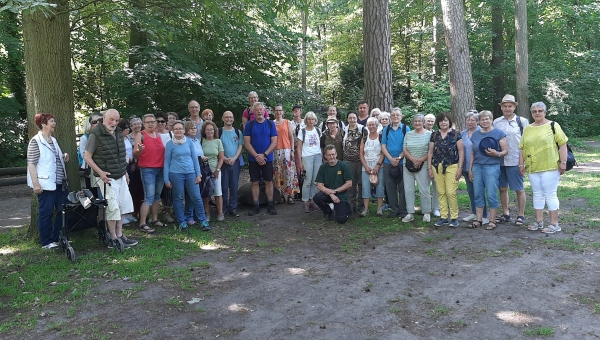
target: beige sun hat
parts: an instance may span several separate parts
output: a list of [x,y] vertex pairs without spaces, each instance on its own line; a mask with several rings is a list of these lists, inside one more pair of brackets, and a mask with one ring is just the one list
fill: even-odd
[[515,106],[518,105],[518,102],[516,102],[515,97],[513,95],[507,94],[502,99],[501,103],[498,104],[501,105],[508,102],[515,104]]

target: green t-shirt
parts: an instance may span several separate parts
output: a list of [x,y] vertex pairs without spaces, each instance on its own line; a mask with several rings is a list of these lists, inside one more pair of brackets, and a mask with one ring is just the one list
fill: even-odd
[[219,152],[223,152],[224,148],[222,143],[220,139],[215,139],[208,141],[203,138],[201,144],[204,154],[208,159],[209,165],[211,170],[214,172],[218,164],[219,157]]
[[[324,186],[331,189],[335,189],[341,187],[345,182],[349,180],[353,180],[351,172],[348,166],[345,162],[341,161],[337,161],[336,166],[331,166],[327,163],[323,163],[320,167],[316,179],[316,183],[323,183]],[[346,191],[338,193],[337,196],[341,201],[348,201],[348,189]]]

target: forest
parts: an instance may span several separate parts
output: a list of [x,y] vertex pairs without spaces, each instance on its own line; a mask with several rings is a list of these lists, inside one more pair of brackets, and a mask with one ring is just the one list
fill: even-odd
[[[218,122],[223,111],[232,110],[238,123],[249,91],[256,91],[269,107],[281,101],[289,114],[294,104],[301,103],[305,109],[323,113],[328,105],[336,105],[343,113],[356,108],[357,101],[368,98],[368,78],[387,83],[386,77],[390,76],[390,105],[402,107],[406,119],[417,113],[436,113],[452,110],[450,60],[445,29],[443,7],[460,14],[459,25],[464,24],[468,45],[466,53],[470,66],[475,109],[492,111],[500,116],[498,103],[505,93],[517,94],[516,43],[519,31],[526,34],[528,75],[524,98],[516,98],[527,103],[542,101],[548,104],[550,118],[559,121],[571,137],[597,135],[600,91],[600,3],[592,0],[493,1],[419,0],[155,0],[3,0],[0,15],[0,134],[1,167],[24,165],[24,152],[27,139],[38,130],[26,120],[40,110],[53,110],[64,130],[57,128],[57,135],[69,136],[91,111],[116,107],[124,117],[158,111],[174,111],[185,115],[187,102],[192,99],[215,112]],[[390,72],[371,73],[380,63],[371,52],[380,47],[389,49]],[[515,8],[520,1],[526,8],[526,25],[517,27]],[[390,34],[382,39],[379,31],[364,28],[372,24],[388,26]],[[453,95],[460,99],[461,91]]]

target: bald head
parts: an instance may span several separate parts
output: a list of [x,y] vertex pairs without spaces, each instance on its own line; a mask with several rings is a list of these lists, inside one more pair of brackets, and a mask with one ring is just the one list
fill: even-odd
[[104,112],[103,117],[103,124],[110,133],[114,133],[115,130],[118,125],[120,119],[120,115],[118,111],[115,109],[109,109]]

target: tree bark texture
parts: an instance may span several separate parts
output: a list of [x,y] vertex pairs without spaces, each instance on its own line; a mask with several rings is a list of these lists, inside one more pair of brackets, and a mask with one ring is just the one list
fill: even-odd
[[453,122],[461,129],[464,127],[464,114],[469,110],[475,108],[474,89],[471,66],[470,55],[464,18],[464,6],[462,0],[442,0],[441,3],[443,16],[445,39],[448,55],[448,62],[451,98],[451,114]]
[[364,59],[364,98],[369,104],[371,108],[377,107],[384,111],[390,111],[393,105],[392,71],[391,62],[391,52],[389,4],[389,0],[363,0],[363,37]]
[[499,2],[494,2],[491,8],[492,30],[492,55],[491,66],[494,73],[493,81],[494,91],[493,106],[494,110],[493,111],[494,117],[500,117],[502,113],[500,105],[497,105],[501,100],[505,92],[504,87],[504,74],[502,69],[502,65],[504,61],[504,41],[503,18],[503,8]]
[[516,32],[515,47],[516,87],[516,99],[519,104],[516,109],[516,113],[520,116],[525,117],[531,120],[531,117],[529,109],[528,88],[528,43],[527,12],[527,4],[526,0],[515,0],[515,28]]
[[[70,61],[71,56],[68,0],[48,1],[57,5],[55,12],[60,14],[47,17],[40,10],[32,12],[26,10],[23,14],[23,33],[28,119],[29,117],[29,134],[30,138],[39,131],[34,122],[34,118],[37,113],[51,113],[55,118],[57,124],[54,134],[62,150],[70,155],[70,161],[67,165],[67,173],[71,190],[78,190],[80,186],[77,156],[74,116],[74,99],[73,94],[72,71]],[[31,222],[29,230],[29,235],[34,238],[38,238],[37,221],[37,198],[33,194],[32,201]]]
[[302,80],[301,78],[302,86],[302,92],[304,97],[306,95],[307,85],[307,31],[308,25],[307,27],[308,15],[308,5],[306,8],[302,9],[301,13],[302,29],[302,42],[301,46],[302,60]]

